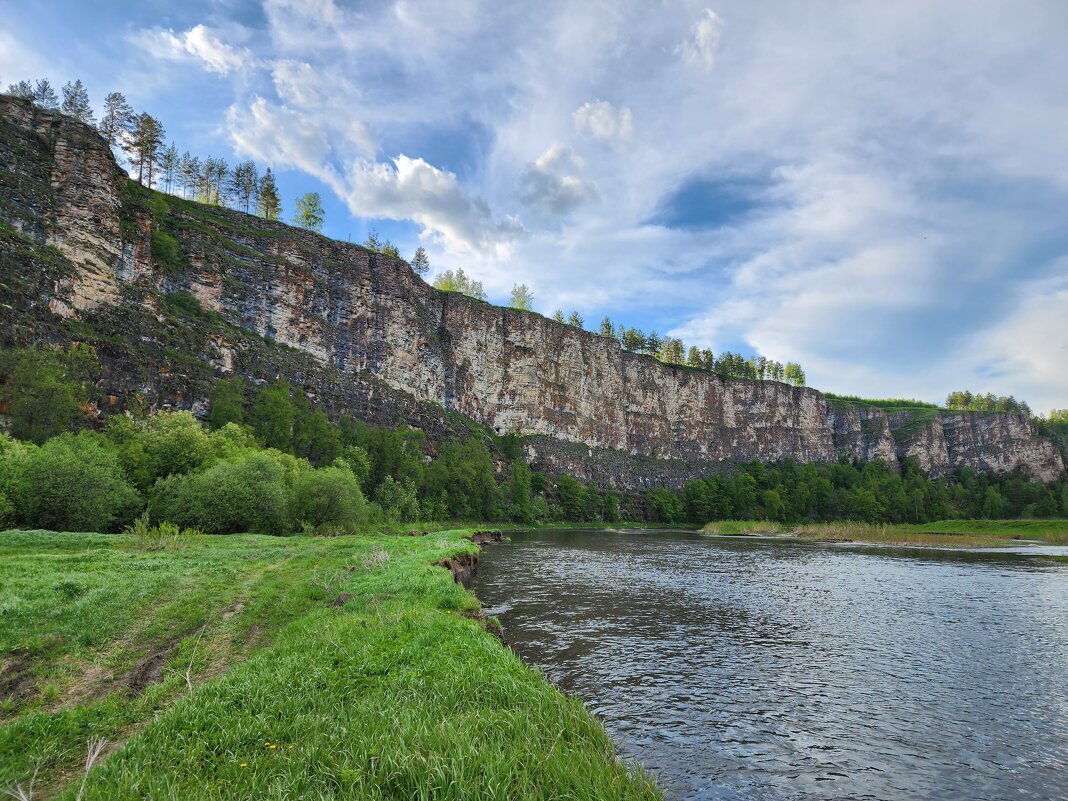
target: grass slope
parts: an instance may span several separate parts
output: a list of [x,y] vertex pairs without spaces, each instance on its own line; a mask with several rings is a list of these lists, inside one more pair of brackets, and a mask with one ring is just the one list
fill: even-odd
[[85,783],[84,799],[513,799],[659,798],[650,778],[621,766],[603,729],[576,700],[564,697],[481,628],[477,601],[434,563],[476,550],[461,529],[422,537],[351,536],[334,538],[239,536],[198,538],[177,551],[141,551],[125,536],[5,531],[0,538],[0,791],[24,786],[38,769],[34,798],[76,798],[88,741],[103,737],[111,743]]

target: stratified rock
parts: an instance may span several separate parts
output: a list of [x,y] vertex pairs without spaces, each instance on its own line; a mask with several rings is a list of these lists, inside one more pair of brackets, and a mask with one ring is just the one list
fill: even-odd
[[[408,422],[439,438],[456,431],[455,412],[502,433],[524,434],[524,456],[536,466],[627,489],[657,484],[675,486],[727,463],[748,460],[826,462],[844,456],[893,464],[910,457],[935,476],[962,466],[1000,473],[1022,468],[1037,480],[1051,481],[1065,472],[1060,453],[1020,415],[895,413],[829,402],[820,392],[776,382],[724,380],[709,373],[622,351],[618,342],[527,312],[502,308],[431,288],[401,260],[223,208],[209,207],[131,187],[103,141],[89,128],[58,113],[37,110],[27,101],[0,96],[0,251],[5,345],[96,335],[105,371],[102,389],[128,404],[134,394],[150,407],[202,408],[203,391],[211,375],[246,375],[256,381],[287,378],[322,400],[330,409],[379,423]],[[181,332],[169,323],[159,304],[185,290],[216,316]],[[181,255],[176,264],[153,258],[153,232],[174,236]]]

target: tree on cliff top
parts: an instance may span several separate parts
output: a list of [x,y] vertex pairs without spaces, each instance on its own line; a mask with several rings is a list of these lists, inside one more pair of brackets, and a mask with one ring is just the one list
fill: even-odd
[[122,134],[129,131],[133,117],[132,109],[122,93],[112,92],[105,97],[104,113],[97,129],[112,147],[122,144]]
[[39,79],[36,84],[33,95],[33,101],[39,108],[50,110],[57,110],[59,107],[59,100],[54,89],[47,79]]
[[513,285],[509,305],[513,308],[524,311],[531,311],[534,297],[532,291],[524,284]]
[[417,275],[424,276],[429,272],[430,266],[430,262],[424,247],[419,246],[416,250],[411,261],[411,266],[413,270]]
[[34,96],[34,92],[32,84],[26,80],[21,80],[8,86],[7,93],[16,97],[33,100]]
[[433,282],[433,286],[440,290],[460,293],[479,300],[485,300],[486,296],[481,282],[469,278],[462,269],[458,268],[455,273],[451,270],[447,270],[438,276]]
[[128,139],[124,145],[130,155],[131,164],[137,165],[139,183],[146,184],[152,187],[154,169],[159,159],[160,152],[165,135],[163,124],[146,111],[133,117]]
[[228,187],[230,194],[246,213],[256,204],[256,197],[259,187],[259,176],[255,162],[251,160],[237,163],[230,174]]
[[296,199],[296,210],[292,222],[297,226],[320,234],[323,226],[325,214],[319,193],[308,193]]
[[80,79],[76,79],[73,83],[68,81],[62,88],[63,101],[61,107],[62,112],[90,125],[94,124],[94,116],[91,108],[88,94]]
[[268,167],[260,182],[257,198],[257,207],[260,214],[267,220],[277,220],[281,212],[280,200],[275,179],[270,168]]

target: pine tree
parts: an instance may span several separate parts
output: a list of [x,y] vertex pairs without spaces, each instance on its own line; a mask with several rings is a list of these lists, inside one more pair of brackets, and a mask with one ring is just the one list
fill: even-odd
[[259,184],[259,177],[255,162],[251,160],[247,160],[236,165],[231,173],[228,184],[231,196],[235,198],[238,205],[247,213],[254,206]]
[[430,262],[424,247],[418,246],[412,259],[411,264],[412,269],[417,275],[424,276],[430,271]]
[[54,89],[47,79],[41,79],[37,81],[33,94],[34,103],[40,108],[50,110],[58,110],[59,106],[59,100]]
[[160,169],[162,176],[162,180],[164,187],[164,191],[170,193],[174,185],[180,164],[180,158],[176,147],[172,141],[171,145],[163,150],[160,157]]
[[277,220],[281,212],[280,200],[274,175],[268,166],[260,182],[257,199],[257,208],[260,214],[267,220]]
[[62,88],[63,99],[61,108],[62,112],[88,124],[94,124],[93,114],[87,92],[79,78],[72,83],[68,81]]
[[565,317],[563,311],[558,309],[553,312],[552,318],[555,322],[563,324],[565,323]]
[[658,333],[654,330],[649,333],[646,338],[645,348],[646,352],[655,356],[658,355],[663,344],[662,340]]
[[568,324],[577,328],[583,328],[584,324],[584,319],[580,313],[576,310],[572,310],[567,319]]
[[34,90],[32,85],[29,81],[21,80],[8,86],[7,93],[16,97],[32,100],[34,99]]
[[383,255],[399,259],[400,257],[399,250],[395,244],[387,238],[381,245],[380,251]]
[[363,245],[366,249],[376,252],[380,252],[382,245],[378,233],[375,229],[370,229],[364,242]]
[[219,158],[214,161],[214,166],[211,177],[212,190],[214,193],[214,203],[217,205],[224,205],[227,199],[229,182],[230,167],[225,159]]
[[122,135],[130,130],[133,113],[123,94],[114,91],[106,96],[103,116],[97,129],[112,147],[122,145]]
[[598,333],[602,336],[607,337],[614,337],[614,328],[610,318],[606,315],[604,319],[601,321]]
[[162,123],[146,112],[134,116],[129,138],[126,146],[131,158],[131,163],[137,165],[139,183],[145,184],[146,176],[149,188],[153,185],[155,165],[158,163],[161,145],[164,139],[165,133]]
[[177,182],[182,191],[182,196],[188,198],[191,192],[195,189],[197,177],[200,169],[199,161],[187,151],[180,156],[177,171]]
[[319,193],[308,193],[296,199],[296,210],[292,222],[297,226],[317,233],[321,232],[324,221],[325,213],[321,203],[321,199]]

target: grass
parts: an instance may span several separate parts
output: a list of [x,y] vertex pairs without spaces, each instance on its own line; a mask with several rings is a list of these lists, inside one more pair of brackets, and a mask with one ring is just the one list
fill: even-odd
[[262,536],[194,537],[177,549],[144,550],[132,536],[14,531],[0,533],[0,632],[0,792],[26,786],[37,771],[33,798],[77,799],[89,743],[107,742],[84,783],[83,799],[244,798],[371,799],[660,798],[650,778],[619,763],[604,730],[577,700],[564,697],[482,628],[478,602],[435,563],[475,551],[463,529],[421,537],[364,535],[331,538]]
[[943,410],[943,408],[935,404],[914,399],[893,398],[885,399],[868,399],[850,395],[841,395],[833,393],[825,392],[824,396],[833,403],[879,408],[889,412],[920,409]]
[[947,520],[918,525],[894,524],[877,524],[847,521],[790,526],[768,521],[724,521],[709,523],[701,530],[705,533],[723,535],[752,534],[787,534],[803,540],[814,541],[862,542],[887,545],[971,548],[980,547],[1000,547],[1020,544],[1020,540],[1036,540],[1045,544],[1068,545],[1068,520],[1028,520]]
[[785,530],[782,524],[770,521],[744,521],[728,520],[707,523],[702,529],[702,533],[724,536],[753,535],[782,534]]

